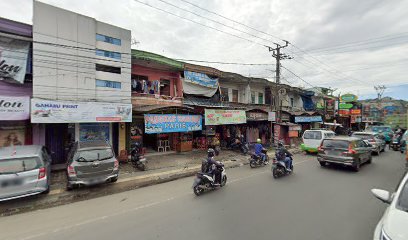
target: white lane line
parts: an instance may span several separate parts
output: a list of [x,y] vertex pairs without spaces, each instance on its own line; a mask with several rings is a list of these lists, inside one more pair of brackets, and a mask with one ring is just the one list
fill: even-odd
[[[43,232],[39,234],[32,235],[22,238],[19,239],[21,240],[28,240],[37,238],[50,234],[57,233],[63,231],[69,230],[73,228],[78,227],[99,221],[100,221],[113,217],[125,214],[130,212],[134,212],[143,209],[155,206],[163,203],[168,202],[187,195],[192,195],[191,191],[183,193],[182,194],[176,197],[171,197],[161,201],[158,201],[151,203],[139,206],[131,209],[127,209],[110,215],[107,215],[90,219],[71,225],[54,229],[54,230],[46,232]],[[260,172],[259,172],[229,181],[229,184],[235,183],[256,176],[266,173],[270,172],[270,170],[265,170]],[[297,165],[311,160],[304,160],[299,162],[296,162],[292,165]]]

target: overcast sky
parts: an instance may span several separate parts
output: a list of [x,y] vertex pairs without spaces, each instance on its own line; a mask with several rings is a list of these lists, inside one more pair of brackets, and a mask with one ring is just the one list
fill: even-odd
[[[339,89],[336,93],[355,93],[361,98],[376,97],[373,85],[386,85],[387,89],[384,95],[408,100],[408,83],[407,79],[408,69],[408,1],[402,0],[330,0],[208,0],[204,1],[192,0],[41,0],[43,2],[93,17],[98,20],[132,30],[132,37],[141,43],[132,47],[142,50],[154,52],[171,58],[244,63],[265,63],[271,65],[251,66],[211,64],[201,63],[225,71],[232,71],[248,76],[262,77],[274,80],[275,61],[264,44],[272,46],[274,42],[284,45],[282,38],[292,43],[282,51],[295,59],[282,61],[282,82],[307,88],[314,85]],[[32,0],[1,0],[0,16],[6,18],[32,24]],[[202,24],[202,25],[181,19],[138,2],[145,3]],[[210,10],[237,22],[233,22],[203,10]],[[235,35],[236,37],[214,30],[213,28]],[[203,9],[198,8],[184,1],[195,4]],[[250,25],[251,29],[240,24]],[[222,22],[223,26],[213,21]]]

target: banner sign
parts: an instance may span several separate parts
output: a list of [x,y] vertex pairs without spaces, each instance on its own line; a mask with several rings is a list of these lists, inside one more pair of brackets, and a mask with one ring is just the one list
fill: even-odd
[[339,109],[351,109],[354,105],[350,103],[340,103],[339,105]]
[[295,122],[298,123],[302,123],[319,122],[323,122],[321,116],[295,116]]
[[340,109],[338,113],[340,114],[338,115],[342,115],[346,116],[350,115],[350,110],[346,109],[348,110],[344,109]]
[[246,123],[246,115],[245,111],[241,110],[221,110],[209,109],[205,109],[205,125],[220,125],[235,124],[239,124]]
[[275,122],[276,120],[276,112],[268,112],[268,121]]
[[326,114],[332,116],[334,116],[335,112],[335,105],[336,101],[333,99],[327,99],[325,103],[326,107]]
[[358,98],[356,95],[350,94],[346,94],[341,96],[340,97],[340,101],[343,102],[355,102],[359,99]]
[[30,118],[30,97],[28,96],[20,97],[0,96],[0,120],[25,120]]
[[361,115],[361,109],[351,109],[350,112],[351,115]]
[[218,88],[218,78],[211,78],[206,75],[207,74],[193,72],[189,71],[184,71],[184,81],[210,88]]
[[247,121],[267,121],[268,119],[268,115],[267,113],[255,112],[247,112]]
[[289,131],[301,131],[302,129],[301,125],[290,125],[289,127]]
[[111,103],[91,102],[80,102],[60,101],[37,99],[33,98],[31,102],[31,123],[76,123],[99,122],[132,122],[132,104]]
[[23,84],[25,77],[30,43],[26,41],[13,39],[6,37],[0,37],[0,80],[17,83]]
[[197,131],[202,130],[202,115],[190,115],[168,114],[144,114],[145,126],[145,134],[163,133],[184,132]]

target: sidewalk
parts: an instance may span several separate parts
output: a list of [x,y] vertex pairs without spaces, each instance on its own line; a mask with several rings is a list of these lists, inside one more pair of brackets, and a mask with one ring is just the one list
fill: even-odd
[[[121,164],[119,178],[116,183],[106,184],[90,187],[85,187],[66,192],[66,174],[64,171],[54,172],[51,177],[51,190],[49,194],[42,194],[30,197],[0,203],[0,216],[6,216],[24,212],[47,208],[71,203],[135,189],[147,186],[170,181],[194,175],[201,170],[201,161],[206,157],[206,151],[195,151],[183,153],[173,153],[166,155],[149,156],[148,161],[148,171],[141,171],[134,169],[131,163]],[[249,163],[250,155],[243,155],[239,153],[230,151],[222,150],[216,159],[223,162],[226,168],[240,167]],[[274,154],[274,150],[269,150],[268,154],[271,158]],[[291,149],[294,154],[299,151],[296,149]]]

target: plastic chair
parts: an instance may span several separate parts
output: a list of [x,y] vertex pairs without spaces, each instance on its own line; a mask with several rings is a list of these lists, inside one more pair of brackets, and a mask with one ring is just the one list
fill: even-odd
[[164,140],[164,151],[167,151],[167,148],[170,152],[171,149],[169,144],[169,140]]
[[158,143],[158,147],[157,151],[160,152],[160,148],[164,153],[165,149],[163,145],[163,140],[159,140]]

